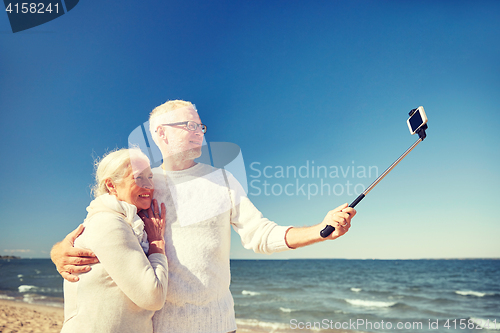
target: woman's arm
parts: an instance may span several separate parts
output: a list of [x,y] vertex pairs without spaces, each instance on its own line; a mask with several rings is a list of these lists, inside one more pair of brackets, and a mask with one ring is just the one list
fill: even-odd
[[92,249],[103,266],[112,279],[127,297],[140,307],[149,310],[157,310],[162,308],[166,297],[168,277],[168,269],[166,255],[159,253],[153,253],[147,258],[129,224],[118,215],[107,213],[101,213],[86,221],[86,244]]

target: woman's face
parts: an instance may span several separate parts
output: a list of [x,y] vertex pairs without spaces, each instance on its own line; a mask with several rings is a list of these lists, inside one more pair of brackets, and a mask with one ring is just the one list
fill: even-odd
[[154,188],[153,187],[153,175],[148,162],[143,160],[137,160],[137,159],[132,162],[133,167],[129,166],[126,176],[123,179],[121,183],[115,186],[116,193],[112,193],[120,200],[136,206],[138,211],[149,208],[153,197]]

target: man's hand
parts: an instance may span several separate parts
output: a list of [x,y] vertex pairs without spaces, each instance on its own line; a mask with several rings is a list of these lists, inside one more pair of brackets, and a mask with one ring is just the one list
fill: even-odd
[[349,207],[347,203],[342,205],[327,213],[321,225],[321,230],[328,225],[335,227],[335,231],[329,235],[326,239],[335,239],[345,234],[349,229],[351,225],[351,220],[355,215],[357,211],[353,208]]
[[[349,207],[347,203],[346,203],[329,212],[321,223],[311,227],[293,227],[287,230],[285,237],[285,241],[289,248],[297,248],[328,240],[335,239],[345,234],[349,229],[351,225],[351,219],[355,216],[356,212],[353,208]],[[320,236],[320,231],[326,227],[327,224],[335,227],[335,231],[325,239]]]
[[100,262],[92,251],[85,249],[74,248],[74,240],[84,231],[84,227],[81,223],[77,228],[65,237],[64,240],[54,245],[51,251],[51,258],[61,276],[65,279],[71,282],[75,282],[79,280],[78,276],[72,274],[74,273],[83,273],[89,271],[91,268],[87,265]]

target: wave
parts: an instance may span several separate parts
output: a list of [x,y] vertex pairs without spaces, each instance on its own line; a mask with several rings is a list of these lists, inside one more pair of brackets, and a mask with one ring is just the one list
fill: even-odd
[[285,323],[271,322],[265,322],[254,319],[236,319],[236,323],[239,329],[254,329],[254,330],[258,328],[265,330],[267,332],[274,332],[280,330],[285,330],[290,329],[290,325]]
[[7,300],[15,300],[15,297],[7,296],[9,295],[0,294],[0,299]]
[[23,302],[27,303],[36,304],[40,304],[48,306],[57,307],[64,307],[63,299],[62,299],[51,297],[44,296],[36,294],[24,294],[22,300]]
[[34,303],[38,301],[48,299],[46,298],[48,297],[35,294],[27,294],[23,295],[23,302],[32,303]]
[[261,294],[262,293],[251,291],[243,290],[242,293],[242,295],[252,296],[256,296]]
[[495,295],[495,293],[482,292],[474,291],[468,290],[470,291],[463,291],[459,290],[454,292],[456,293],[456,294],[464,296],[474,296],[478,297],[491,296]]
[[293,309],[280,307],[279,309],[283,312],[288,313],[290,313],[294,311],[298,311]]
[[456,300],[454,300],[444,297],[439,297],[439,298],[428,300],[428,303],[430,303],[436,306],[440,307],[453,304],[456,304]]
[[357,293],[363,290],[361,289],[363,288],[356,288],[352,287],[351,289],[350,287],[350,290]]
[[21,293],[23,293],[33,291],[37,291],[38,289],[38,287],[30,285],[22,285],[18,287],[18,291]]
[[391,307],[397,304],[397,302],[393,302],[373,301],[366,300],[352,299],[345,299],[345,301],[352,305],[357,306],[365,307],[380,308]]
[[[64,301],[62,297],[47,296],[39,294],[33,292],[33,288],[29,288],[34,286],[29,286],[27,285],[20,289],[24,290],[28,290],[22,293],[22,295],[16,294],[0,294],[0,300],[4,300],[11,301],[28,303],[33,304],[37,304],[54,307],[58,307],[60,308],[64,306]],[[49,289],[48,287],[44,289]]]
[[62,292],[62,288],[49,288],[39,287],[32,285],[20,285],[18,288],[18,292],[21,293],[26,293],[30,292],[35,293],[39,292],[52,293],[60,293]]

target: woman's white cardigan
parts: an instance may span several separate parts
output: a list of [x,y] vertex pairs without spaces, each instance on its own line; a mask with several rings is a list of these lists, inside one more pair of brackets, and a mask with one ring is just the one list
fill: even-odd
[[95,199],[87,209],[88,215],[84,223],[85,229],[81,236],[75,241],[75,247],[90,249],[95,253],[100,262],[92,266],[91,271],[79,275],[80,280],[76,282],[64,281],[64,304],[65,321],[61,333],[93,332],[148,333],[153,332],[152,317],[155,311],[161,309],[166,299],[168,275],[167,259],[165,255],[156,253],[146,256],[140,242],[146,240],[142,222],[136,214],[136,207],[125,202],[117,200],[115,196],[105,194]]

